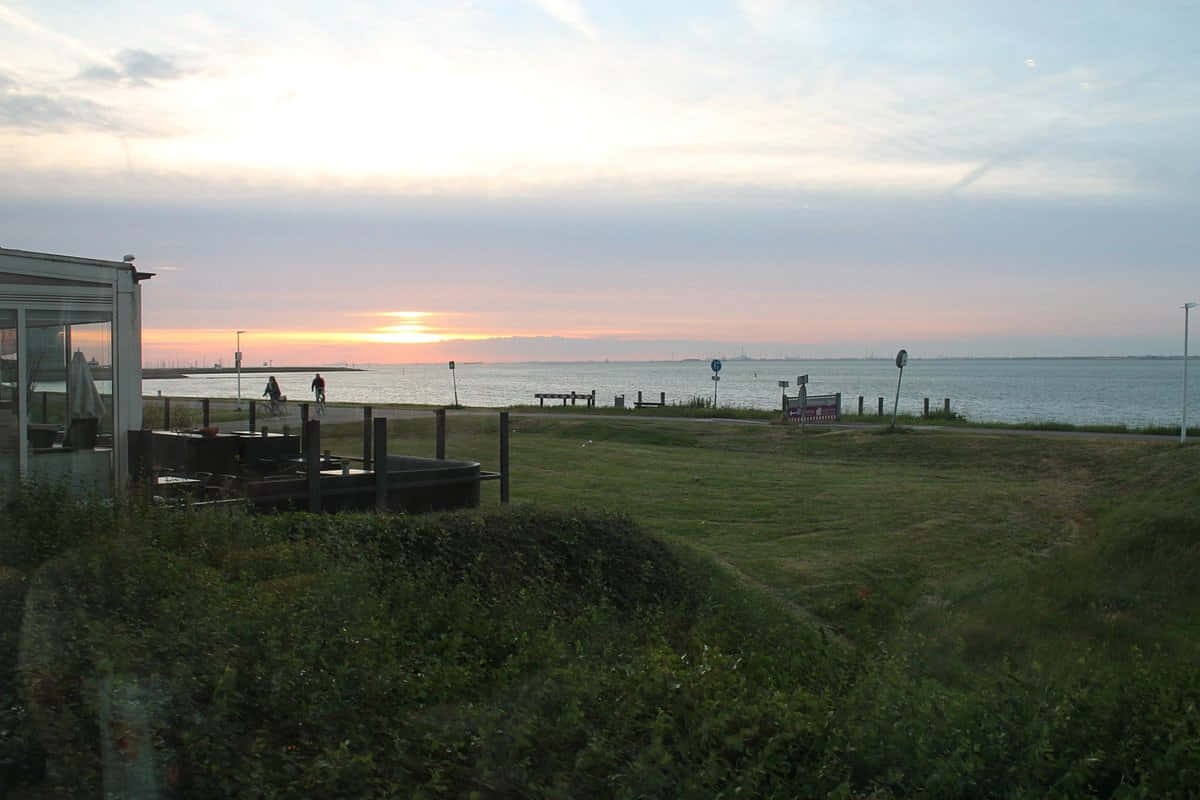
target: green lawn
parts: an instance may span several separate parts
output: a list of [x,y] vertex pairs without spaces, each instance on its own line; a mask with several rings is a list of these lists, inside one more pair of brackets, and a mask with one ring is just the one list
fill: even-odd
[[[511,446],[513,502],[552,508],[592,508],[624,511],[653,533],[712,558],[744,582],[857,642],[901,625],[920,624],[936,635],[964,636],[981,652],[1030,647],[1027,620],[1017,607],[1007,619],[988,621],[981,599],[1002,607],[1003,589],[1024,580],[1056,550],[1096,539],[1098,515],[1112,505],[1185,479],[1195,486],[1200,449],[1113,439],[1050,439],[956,432],[856,430],[800,432],[796,427],[663,420],[659,424],[617,419],[565,419],[550,416],[513,418]],[[496,417],[450,415],[447,455],[479,459],[486,470],[498,468]],[[389,451],[433,454],[433,415],[428,419],[392,421]],[[1097,635],[1089,620],[1076,618],[1071,626],[1042,625],[1040,640],[1048,647],[1080,630]],[[326,432],[326,446],[340,452],[359,452],[358,427]],[[1157,622],[1129,615],[1110,628],[1122,631]],[[499,502],[497,484],[484,485],[484,506]],[[987,642],[990,629],[1001,642]]]

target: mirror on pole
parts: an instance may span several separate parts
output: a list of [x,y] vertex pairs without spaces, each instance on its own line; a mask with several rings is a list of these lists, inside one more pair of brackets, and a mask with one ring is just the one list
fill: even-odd
[[900,349],[897,354],[895,359],[895,363],[899,371],[898,376],[896,395],[894,404],[893,417],[891,427],[894,431],[897,417],[898,405],[898,399],[903,371],[908,361],[908,354],[906,349]]

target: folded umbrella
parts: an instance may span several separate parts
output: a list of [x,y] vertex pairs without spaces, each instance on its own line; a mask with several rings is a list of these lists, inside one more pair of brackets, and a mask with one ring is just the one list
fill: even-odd
[[69,413],[71,419],[101,418],[105,412],[105,405],[93,379],[90,368],[82,352],[78,350],[73,354],[68,373]]

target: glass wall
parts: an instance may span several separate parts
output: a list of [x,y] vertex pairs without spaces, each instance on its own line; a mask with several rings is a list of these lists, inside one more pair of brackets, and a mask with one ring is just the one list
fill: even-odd
[[19,419],[19,393],[17,315],[15,310],[0,308],[0,498],[16,479],[19,469],[20,430]]
[[112,324],[111,311],[68,307],[57,309],[28,309],[25,314],[24,342],[26,360],[29,454],[27,475],[34,480],[68,481],[76,487],[106,493],[111,492],[113,471]]

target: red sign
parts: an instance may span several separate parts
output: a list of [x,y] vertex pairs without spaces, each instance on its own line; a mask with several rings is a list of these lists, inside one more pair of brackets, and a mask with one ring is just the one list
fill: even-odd
[[801,406],[801,397],[787,397],[787,416],[789,420],[806,423],[835,422],[840,421],[840,395],[826,395],[822,396],[808,396]]

